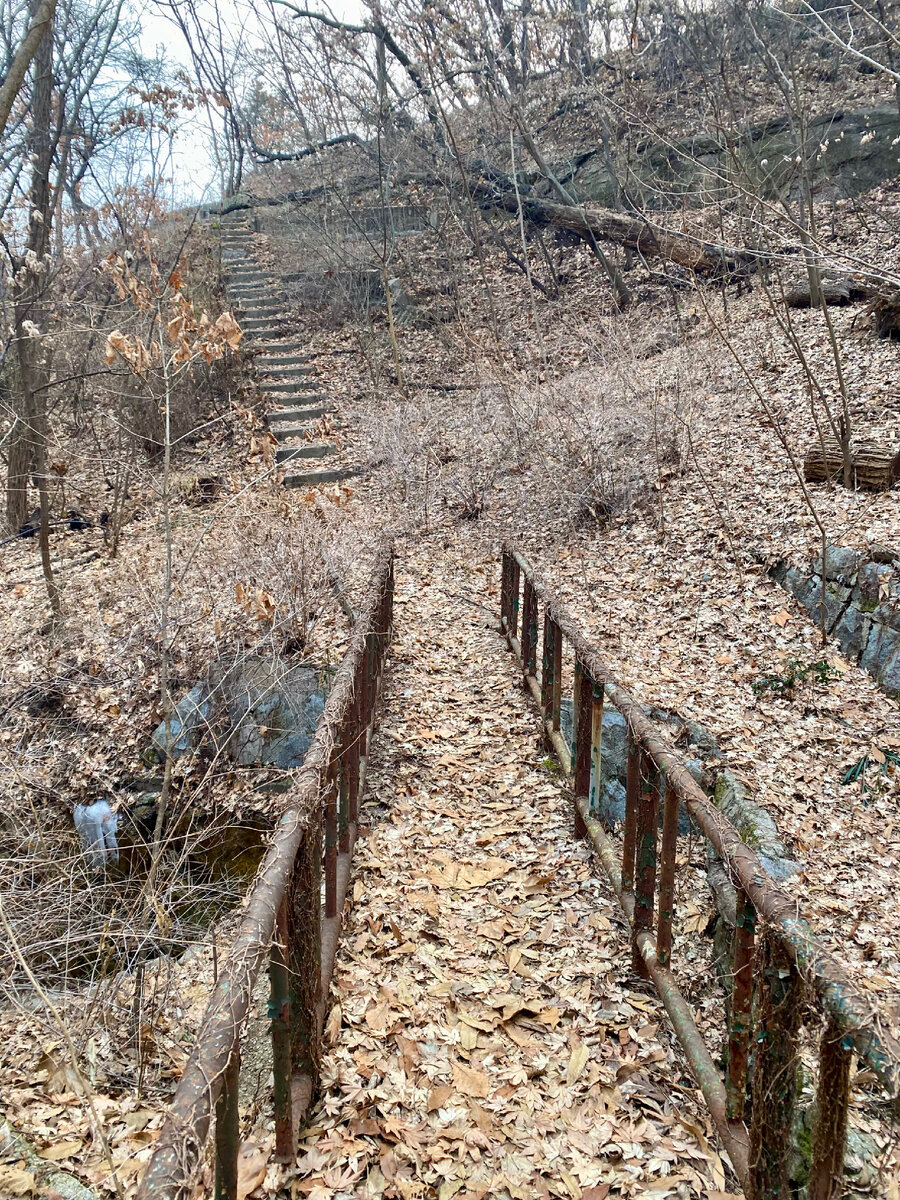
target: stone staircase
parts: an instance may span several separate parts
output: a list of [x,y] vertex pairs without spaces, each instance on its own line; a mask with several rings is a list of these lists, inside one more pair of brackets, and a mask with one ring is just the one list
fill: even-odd
[[230,222],[223,225],[221,234],[222,258],[227,292],[248,342],[262,352],[255,360],[261,390],[270,404],[267,413],[269,427],[277,442],[276,462],[285,466],[284,485],[290,487],[309,487],[339,481],[358,473],[357,469],[345,465],[318,469],[302,469],[311,460],[324,460],[337,453],[335,443],[317,440],[318,423],[334,409],[329,397],[317,390],[316,370],[305,353],[303,343],[291,336],[292,321],[277,280],[257,262],[253,252],[254,231],[246,223]]

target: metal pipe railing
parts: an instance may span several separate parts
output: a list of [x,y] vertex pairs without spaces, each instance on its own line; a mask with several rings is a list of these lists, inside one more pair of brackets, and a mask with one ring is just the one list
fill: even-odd
[[[792,1064],[797,1052],[799,979],[809,980],[827,1022],[820,1056],[819,1123],[814,1139],[809,1200],[833,1200],[840,1195],[849,1098],[849,1063],[852,1050],[865,1060],[892,1098],[900,1091],[900,1044],[890,1031],[889,1023],[855,987],[844,970],[797,913],[796,903],[767,873],[756,854],[700,788],[682,760],[615,677],[563,604],[540,583],[532,567],[513,547],[503,549],[501,585],[501,627],[524,672],[524,681],[543,712],[546,735],[567,773],[574,774],[575,832],[588,835],[632,926],[634,967],[652,979],[676,1030],[741,1184],[755,1197],[779,1197],[786,1180],[793,1113]],[[737,918],[733,941],[734,962],[727,1035],[728,1067],[723,1081],[670,971],[678,810],[682,804],[728,868],[737,893]],[[629,745],[624,829],[620,852],[590,810],[590,772],[598,779],[604,701],[609,701],[626,719]],[[563,639],[575,653],[574,753],[559,732],[559,687]],[[752,1044],[770,1051],[758,1052],[752,1085],[750,1130],[744,1125],[750,1051]],[[536,656],[540,605],[543,609],[544,670],[538,678]],[[756,926],[761,917],[766,934],[757,949]],[[660,797],[663,801],[662,840],[658,846]],[[781,964],[767,971],[758,966],[763,959]]]
[[[241,1039],[257,978],[268,953],[271,996],[276,1153],[285,1158],[293,1157],[299,1124],[315,1090],[319,1042],[358,822],[359,800],[364,788],[367,756],[393,614],[393,550],[387,541],[380,547],[365,606],[355,624],[348,649],[336,674],[311,745],[245,903],[245,913],[210,998],[198,1036],[138,1192],[138,1200],[183,1200],[190,1196],[215,1113],[216,1200],[235,1200],[237,1185],[238,1109]],[[325,896],[322,911],[323,827]]]

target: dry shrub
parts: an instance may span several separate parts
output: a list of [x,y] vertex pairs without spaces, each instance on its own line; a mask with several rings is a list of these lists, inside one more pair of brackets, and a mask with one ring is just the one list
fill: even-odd
[[628,512],[646,502],[655,485],[680,469],[687,409],[689,360],[683,347],[670,350],[661,384],[659,359],[650,367],[630,356],[624,360],[612,354],[602,366],[583,368],[534,387],[488,378],[472,390],[433,391],[371,407],[364,420],[375,458],[388,477],[394,494],[416,523],[448,513],[467,520],[489,511],[494,519],[514,526],[542,528],[567,527]]

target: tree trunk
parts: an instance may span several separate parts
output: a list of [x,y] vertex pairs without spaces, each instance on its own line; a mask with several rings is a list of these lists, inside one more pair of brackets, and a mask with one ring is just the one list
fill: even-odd
[[[25,257],[20,269],[14,296],[14,312],[20,391],[14,437],[10,449],[7,489],[7,517],[11,527],[16,530],[24,523],[27,511],[28,471],[34,472],[41,503],[41,554],[53,613],[58,613],[58,595],[53,580],[49,557],[49,501],[46,483],[47,420],[46,415],[46,370],[39,340],[28,335],[25,322],[32,322],[40,328],[45,317],[41,307],[46,285],[47,261],[51,220],[50,172],[52,148],[50,132],[53,40],[52,25],[48,25],[34,59],[34,81],[30,143],[32,174],[29,196],[29,220]],[[31,20],[36,20],[41,8],[40,0],[31,0]]]

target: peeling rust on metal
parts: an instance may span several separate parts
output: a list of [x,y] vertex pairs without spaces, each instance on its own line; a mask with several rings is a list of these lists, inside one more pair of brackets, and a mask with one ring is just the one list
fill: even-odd
[[[331,889],[328,917],[322,921],[321,946],[306,968],[317,972],[311,1035],[318,1038],[336,944],[341,909],[346,893],[358,806],[365,773],[364,756],[392,617],[393,549],[387,540],[378,549],[367,601],[354,628],[346,654],[336,674],[311,745],[271,839],[265,859],[244,902],[244,915],[207,1006],[194,1051],[186,1066],[138,1193],[138,1200],[185,1200],[191,1194],[215,1110],[224,1128],[217,1137],[217,1192],[229,1197],[235,1188],[237,1155],[236,1094],[241,1032],[247,1019],[254,985],[272,941],[277,915],[289,891],[304,838],[320,827],[322,799],[328,794],[329,881]],[[335,760],[349,751],[348,785],[351,828],[346,839],[347,853],[337,853]],[[290,1080],[290,1101],[284,1095],[284,1080],[278,1085],[282,1150],[287,1143],[283,1120],[290,1103],[293,1124],[299,1120],[313,1093],[313,1077],[301,1073]],[[284,979],[276,953],[276,1056],[282,1065],[286,1029],[294,1040],[298,1031],[283,997]],[[287,915],[281,925],[287,938],[296,937]],[[293,964],[292,947],[287,945],[285,958]],[[320,917],[318,911],[308,914],[316,924]]]

